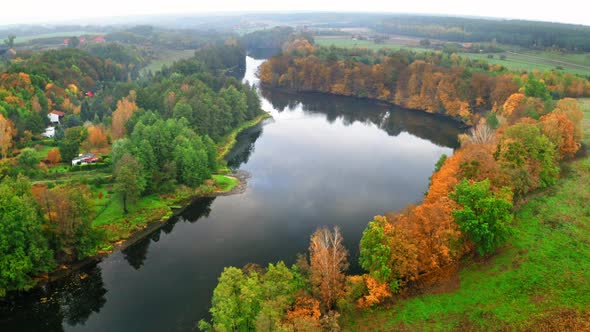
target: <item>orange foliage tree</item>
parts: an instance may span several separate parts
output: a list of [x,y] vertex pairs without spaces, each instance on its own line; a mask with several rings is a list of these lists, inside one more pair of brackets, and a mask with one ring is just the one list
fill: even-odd
[[368,294],[364,296],[358,300],[358,306],[361,308],[366,308],[381,303],[386,299],[391,297],[392,294],[387,284],[381,283],[377,280],[369,275],[365,275],[364,280],[367,287]]
[[106,134],[101,126],[91,126],[87,129],[88,133],[88,137],[82,144],[85,149],[91,151],[100,153],[104,153],[108,146],[108,142]]
[[570,98],[565,98],[558,101],[555,110],[552,112],[559,114],[563,114],[573,123],[574,127],[574,136],[577,141],[580,141],[583,137],[582,122],[584,115],[580,108],[578,103],[576,99]]
[[292,325],[296,331],[303,331],[314,330],[318,328],[321,315],[320,306],[320,302],[313,297],[302,295],[297,298],[291,310],[287,312],[286,317],[287,325]]
[[58,148],[54,148],[50,150],[49,150],[47,154],[46,159],[51,165],[57,165],[60,161],[61,159],[61,155]]
[[138,108],[135,102],[136,96],[135,91],[131,90],[129,96],[122,99],[117,102],[117,107],[112,116],[112,131],[114,139],[119,139],[124,137],[125,133],[125,125],[127,122]]
[[558,159],[571,158],[579,149],[580,145],[575,138],[575,127],[573,122],[563,113],[552,112],[542,117],[541,122],[542,133],[550,139],[556,146]]
[[0,155],[3,159],[7,157],[9,151],[12,146],[13,142],[13,137],[15,136],[16,132],[13,124],[11,120],[6,118],[0,112]]
[[338,227],[331,231],[327,228],[319,228],[311,237],[309,249],[310,255],[310,278],[316,292],[321,298],[326,308],[331,309],[338,298],[342,297],[344,290],[345,276],[344,271],[348,268],[347,251],[343,244],[343,237]]

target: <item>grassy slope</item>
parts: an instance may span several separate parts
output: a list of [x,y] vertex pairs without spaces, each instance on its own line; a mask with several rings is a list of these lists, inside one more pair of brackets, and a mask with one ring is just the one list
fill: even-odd
[[[457,289],[448,293],[423,295],[400,301],[388,308],[380,308],[343,317],[342,324],[347,331],[408,329],[413,330],[521,330],[527,328],[537,329],[539,323],[546,319],[563,323],[567,321],[567,314],[586,310],[585,327],[590,328],[590,319],[587,312],[590,307],[590,203],[590,156],[566,164],[564,175],[557,185],[524,203],[516,214],[514,225],[515,233],[504,248],[490,260],[485,262],[468,262],[460,272],[460,284]],[[585,107],[585,144],[590,144],[590,99],[580,100]],[[546,330],[560,329],[553,326]]]
[[[575,74],[584,75],[590,75],[590,53],[564,54],[560,54],[552,52],[525,50],[518,50],[518,54],[512,53],[505,53],[507,59],[503,60],[499,59],[501,54],[496,53],[492,54],[495,58],[487,59],[488,53],[475,54],[471,53],[461,53],[461,55],[474,59],[484,60],[493,64],[501,64],[508,68],[515,70],[523,70],[532,71],[533,69],[544,70],[552,70],[559,66],[563,67],[563,71]],[[328,46],[332,45],[344,48],[366,48],[375,50],[383,48],[394,49],[405,49],[417,51],[432,51],[432,49],[421,48],[401,43],[392,43],[376,44],[372,41],[357,40],[353,40],[348,37],[336,38],[328,38],[316,37],[316,44],[324,46]]]

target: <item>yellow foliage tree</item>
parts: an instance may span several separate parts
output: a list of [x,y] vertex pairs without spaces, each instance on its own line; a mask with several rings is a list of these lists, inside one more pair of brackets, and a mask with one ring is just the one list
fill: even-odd
[[0,112],[0,154],[3,159],[7,157],[8,153],[13,144],[13,137],[17,134],[13,124],[11,120],[6,118]]
[[114,139],[119,139],[124,137],[125,133],[125,125],[127,122],[138,108],[135,102],[135,91],[131,90],[129,96],[128,96],[118,101],[116,110],[113,112],[112,121],[112,131]]

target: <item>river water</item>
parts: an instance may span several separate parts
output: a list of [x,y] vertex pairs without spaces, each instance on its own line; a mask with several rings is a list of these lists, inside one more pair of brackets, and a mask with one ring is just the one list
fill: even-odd
[[[199,319],[208,317],[208,309],[217,278],[225,266],[241,266],[251,262],[263,265],[280,260],[293,263],[297,254],[306,251],[311,233],[319,226],[340,225],[350,254],[351,272],[357,272],[358,242],[367,223],[374,215],[397,210],[421,200],[436,162],[442,154],[451,155],[457,143],[458,125],[446,119],[413,111],[407,111],[365,100],[316,94],[294,94],[261,89],[262,107],[274,117],[242,133],[228,158],[231,167],[247,171],[250,175],[246,191],[240,194],[197,200],[179,216],[174,218],[163,228],[123,252],[116,253],[98,263],[44,288],[35,290],[13,299],[10,303],[0,303],[0,331],[184,331],[193,329]],[[263,61],[248,57],[245,80],[257,84],[255,72]]]

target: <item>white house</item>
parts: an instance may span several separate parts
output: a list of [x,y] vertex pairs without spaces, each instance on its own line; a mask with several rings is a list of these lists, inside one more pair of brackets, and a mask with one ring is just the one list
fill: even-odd
[[47,114],[51,124],[59,124],[60,122],[60,118],[64,116],[66,114],[63,112],[54,110]]
[[48,138],[53,138],[55,135],[55,127],[51,127],[51,126],[46,128],[44,133],[41,135]]

